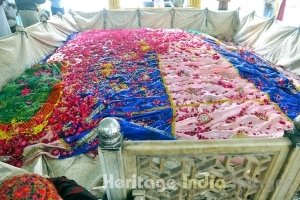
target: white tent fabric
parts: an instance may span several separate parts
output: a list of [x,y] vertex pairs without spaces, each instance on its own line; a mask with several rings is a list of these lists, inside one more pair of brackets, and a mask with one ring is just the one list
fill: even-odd
[[211,35],[219,39],[230,41],[232,40],[239,26],[239,19],[237,11],[215,12],[211,11],[207,9],[202,10],[188,9],[174,9],[173,25],[172,28],[178,28],[188,30],[188,29],[197,30]]
[[[54,177],[65,176],[69,178],[74,180],[86,188],[91,189],[96,186],[102,185],[102,178],[99,157],[91,157],[83,154],[78,156],[64,159],[61,160],[53,159],[43,155],[41,155],[34,159],[33,162],[29,163],[22,167],[25,171],[37,174],[47,177]],[[93,172],[93,174],[90,173]]]
[[262,34],[269,29],[272,25],[274,21],[274,19],[267,19],[254,16],[251,16],[251,15],[247,17],[246,23],[242,24],[244,25],[240,27],[240,29],[235,36],[234,39],[236,43],[241,44],[247,46],[253,47],[256,43]]
[[25,170],[9,165],[3,162],[0,162],[0,175],[1,173],[0,180],[0,184],[5,180],[12,177],[16,175],[18,175],[30,173]]
[[0,71],[1,75],[0,80],[0,85],[3,86],[6,82],[19,76],[25,69],[25,68],[30,66],[35,63],[39,62],[43,57],[51,52],[48,45],[41,45],[39,41],[38,41],[29,34],[23,33],[21,34],[16,34],[11,37],[7,38],[4,40],[0,40],[0,58],[1,62]]
[[205,10],[195,10],[189,9],[191,10],[183,9],[175,9],[174,15],[173,26],[174,27],[187,30],[191,29],[194,30],[203,30],[205,29],[206,19]]
[[203,32],[207,33],[219,39],[225,40],[227,41],[231,41],[239,26],[239,20],[238,13],[237,11],[229,12],[215,12],[207,10],[206,9],[207,15],[206,13],[207,21],[207,25]]
[[114,29],[129,28],[127,29],[133,28],[137,28],[139,27],[139,23],[138,12],[135,12],[131,10],[125,10],[121,11],[117,10],[112,10],[114,11],[107,11],[106,13],[105,28],[108,29]]
[[141,27],[160,28],[166,28],[164,29],[172,28],[172,11],[171,9],[168,9],[164,10],[141,10],[140,13]]
[[71,12],[71,13],[74,18],[75,22],[79,28],[80,31],[95,29],[104,29],[104,17],[103,12],[105,11],[102,11],[90,13],[78,12],[78,11],[76,12]]
[[[298,28],[285,26],[281,23],[275,22],[265,35],[260,38],[254,48],[256,52],[266,59],[271,61],[279,65],[286,66],[287,69],[296,73],[300,74],[300,38],[299,40],[300,34],[300,29]],[[270,51],[265,47],[269,47],[273,51]]]
[[73,16],[69,14],[65,14],[67,15],[62,16],[62,18],[58,17],[52,17],[47,23],[53,27],[54,28],[63,33],[67,35],[69,35],[72,33],[80,31],[80,29]]
[[277,21],[274,19],[269,19],[258,17],[252,13],[241,20],[241,24],[240,28],[234,37],[234,41],[238,44],[249,47],[253,48],[254,51],[261,56],[274,64],[281,65],[285,68],[297,74],[300,74],[300,27],[294,27],[286,26],[281,22]]
[[61,19],[55,19],[46,23],[39,23],[25,29],[26,32],[16,33],[9,37],[0,38],[0,82],[0,89],[9,81],[17,77],[28,67],[34,64],[39,62],[51,53],[65,41],[68,37],[70,33],[80,30],[75,26],[71,24],[70,16],[65,16]]
[[9,24],[7,20],[6,19],[5,11],[4,10],[3,5],[0,5],[0,28],[1,26],[0,31],[0,37],[10,34],[11,34],[11,32]]

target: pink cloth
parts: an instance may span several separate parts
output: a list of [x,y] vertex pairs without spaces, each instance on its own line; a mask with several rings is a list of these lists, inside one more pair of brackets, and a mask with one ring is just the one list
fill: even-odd
[[237,137],[279,137],[283,136],[283,130],[291,128],[292,124],[285,115],[274,102],[270,101],[268,95],[255,87],[255,85],[240,77],[237,70],[224,58],[218,54],[207,44],[200,40],[200,36],[191,37],[187,35],[186,40],[170,43],[169,52],[159,56],[162,71],[172,98],[176,113],[175,122],[176,120],[175,128],[176,136],[180,139],[223,139]]

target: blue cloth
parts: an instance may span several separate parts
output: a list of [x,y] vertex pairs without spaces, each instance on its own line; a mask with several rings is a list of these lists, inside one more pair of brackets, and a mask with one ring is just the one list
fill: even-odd
[[[126,140],[175,140],[172,136],[172,131],[173,111],[160,73],[158,57],[155,52],[146,52],[142,60],[132,61],[121,61],[112,56],[110,57],[101,58],[97,64],[89,68],[89,72],[99,74],[100,82],[95,84],[95,88],[100,92],[97,97],[98,101],[93,107],[94,112],[89,116],[88,120],[93,120],[98,121],[106,117],[114,117],[118,119],[121,127],[121,132]],[[98,147],[98,137],[95,129],[82,132],[82,133],[68,137],[61,135],[65,142],[71,146],[73,151],[67,155],[61,155],[60,158],[64,158],[85,153]],[[79,94],[83,98],[92,94],[91,91]],[[99,65],[104,67],[99,71]]]
[[129,140],[172,140],[176,140],[170,135],[169,135],[165,132],[158,129],[153,128],[149,127],[145,127],[129,122],[126,121],[122,119],[118,119],[119,122],[121,127],[121,132],[123,135],[124,139]]
[[[222,55],[232,63],[235,68],[239,71],[241,77],[246,79],[252,82],[264,92],[268,93],[272,101],[276,103],[289,118],[293,119],[300,114],[300,94],[295,87],[291,80],[283,74],[279,72],[268,64],[268,63],[260,58],[256,55],[251,52],[246,51],[242,53],[238,51],[230,51],[225,48],[225,46],[220,45],[211,39],[206,39],[206,42],[210,44],[216,51]],[[250,57],[252,61],[248,61]]]
[[[129,122],[125,120],[120,118],[116,118],[118,121],[120,125],[121,129],[121,133],[123,136],[124,140],[142,141],[149,140],[176,140],[170,135],[169,135],[164,131],[154,128],[141,126],[131,122]],[[88,152],[97,148],[98,147],[98,143],[96,142],[92,142],[98,140],[98,137],[96,129],[92,131],[92,130],[85,131],[78,135],[76,135],[64,138],[64,141],[74,148],[72,153],[68,155],[60,155],[59,159],[61,159],[77,155]],[[82,139],[83,140],[87,138],[91,139],[89,140],[90,144],[86,142],[85,142],[81,145],[77,145],[82,143]]]
[[[101,62],[108,63],[114,63],[114,69],[118,72],[105,78],[107,79],[99,84],[99,91],[102,97],[99,97],[99,101],[95,106],[95,108],[102,104],[104,108],[93,117],[94,120],[106,117],[117,117],[122,118],[128,121],[132,121],[136,123],[142,123],[148,126],[164,131],[169,135],[171,135],[171,128],[173,112],[172,111],[170,102],[164,85],[162,79],[158,65],[158,58],[155,52],[149,52],[144,55],[144,61],[127,61],[118,62],[109,58],[105,60],[101,60]],[[138,66],[133,73],[128,73],[127,69]],[[119,89],[113,88],[121,85],[125,85],[125,89]],[[147,77],[143,81],[143,77]]]

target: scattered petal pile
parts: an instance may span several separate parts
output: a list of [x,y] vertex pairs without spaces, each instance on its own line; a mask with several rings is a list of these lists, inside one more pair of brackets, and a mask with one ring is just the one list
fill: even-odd
[[57,49],[47,61],[50,64],[43,64],[26,71],[22,76],[2,89],[0,96],[0,158],[7,156],[7,162],[17,166],[22,166],[22,160],[26,162],[43,153],[55,158],[63,158],[89,152],[97,147],[98,143],[96,128],[99,121],[105,117],[116,117],[120,120],[122,132],[127,139],[135,140],[142,139],[197,139],[223,139],[239,137],[281,137],[284,130],[292,128],[291,120],[300,112],[299,106],[300,96],[288,77],[281,74],[251,52],[228,47],[197,33],[191,33],[179,30],[166,30],[139,29],[135,30],[94,30],[76,34],[61,47]]

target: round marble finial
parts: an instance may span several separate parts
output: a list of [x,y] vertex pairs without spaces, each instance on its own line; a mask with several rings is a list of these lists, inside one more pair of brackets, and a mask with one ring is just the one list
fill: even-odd
[[122,136],[120,132],[120,125],[118,121],[116,119],[108,117],[100,121],[100,122],[97,128],[99,136],[99,144],[101,148],[106,148],[111,149],[120,147],[122,144]]
[[106,137],[106,138],[110,138],[116,136],[120,131],[120,126],[119,122],[115,119],[113,118],[109,118],[109,117],[100,121],[99,125],[98,126],[98,131],[100,135]]

